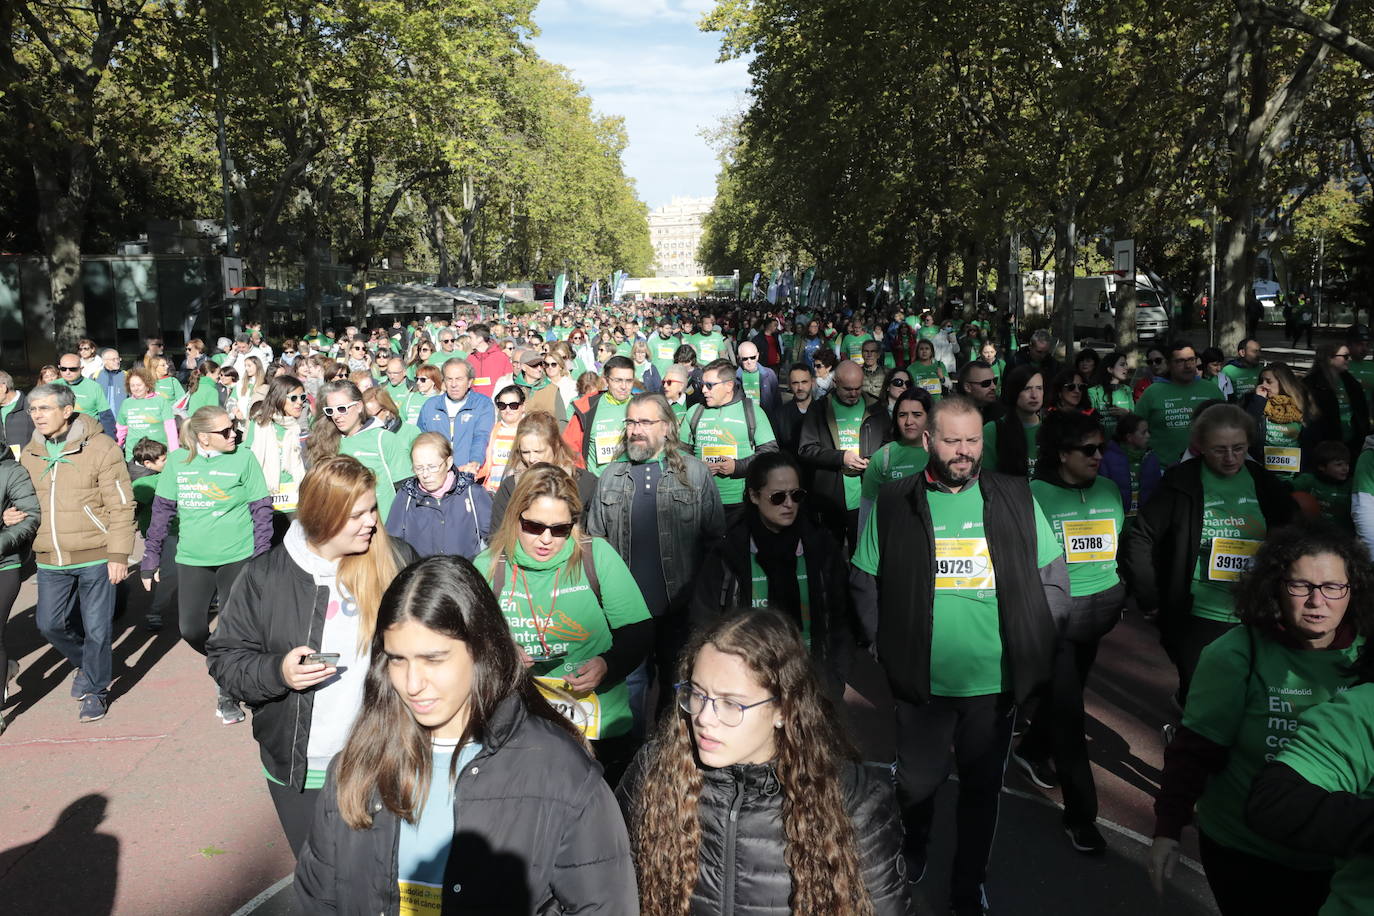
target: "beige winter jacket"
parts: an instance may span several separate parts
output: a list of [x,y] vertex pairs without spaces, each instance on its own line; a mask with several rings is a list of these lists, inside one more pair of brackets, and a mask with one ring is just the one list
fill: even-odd
[[39,565],[68,566],[103,560],[127,564],[134,545],[134,503],[127,466],[115,440],[104,434],[97,419],[74,412],[60,458],[50,459],[45,437],[36,431],[21,453],[21,463],[33,481],[41,508],[41,522],[33,547]]

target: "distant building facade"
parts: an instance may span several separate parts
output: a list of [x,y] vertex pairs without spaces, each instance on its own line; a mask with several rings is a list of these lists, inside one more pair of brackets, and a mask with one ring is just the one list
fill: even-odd
[[705,273],[704,268],[697,260],[697,252],[703,235],[703,221],[713,204],[713,198],[675,197],[670,203],[651,212],[648,219],[651,242],[655,252],[655,276],[696,276]]

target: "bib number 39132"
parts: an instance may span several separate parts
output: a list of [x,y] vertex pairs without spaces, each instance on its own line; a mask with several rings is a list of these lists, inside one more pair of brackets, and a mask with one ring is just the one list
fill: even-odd
[[936,567],[935,586],[936,590],[990,590],[995,588],[995,576],[985,538],[937,538],[935,550],[935,563]]
[[1244,572],[1250,569],[1261,543],[1259,540],[1235,538],[1213,538],[1208,565],[1208,578],[1212,581],[1237,581]]
[[599,739],[602,716],[599,699],[595,693],[581,695],[571,692],[561,677],[534,677],[537,689],[559,714],[566,718],[590,740]]

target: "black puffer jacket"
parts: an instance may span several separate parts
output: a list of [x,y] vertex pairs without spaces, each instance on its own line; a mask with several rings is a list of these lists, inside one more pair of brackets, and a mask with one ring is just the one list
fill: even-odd
[[[786,841],[782,819],[782,787],[771,764],[702,768],[703,786],[699,806],[702,839],[697,883],[690,906],[693,916],[782,916],[793,913],[788,903],[793,883],[785,859]],[[841,771],[842,791],[858,844],[859,864],[876,916],[904,916],[913,912],[907,888],[904,863],[901,856],[902,829],[892,783],[886,773],[874,774],[856,762],[845,762]],[[616,792],[628,820],[632,818],[635,798],[653,745],[642,750]]]
[[[567,733],[549,721],[529,715],[520,696],[509,696],[494,709],[477,757],[460,772],[454,790],[455,831],[444,874],[443,913],[499,916],[548,915],[569,913],[633,916],[639,912],[634,872],[624,823],[599,765]],[[374,799],[372,827],[354,831],[339,816],[334,765],[319,798],[310,835],[300,854],[295,875],[296,896],[305,913],[396,916],[400,903],[396,870],[401,821]]]
[[[295,562],[284,543],[246,563],[220,612],[218,624],[207,645],[209,674],[228,694],[248,704],[253,712],[252,729],[264,767],[274,780],[301,790],[306,779],[308,742],[315,690],[292,691],[282,679],[281,665],[287,651],[306,644],[318,651],[329,597],[329,587],[316,585],[313,576]],[[391,539],[399,569],[418,559],[414,550],[402,540]]]

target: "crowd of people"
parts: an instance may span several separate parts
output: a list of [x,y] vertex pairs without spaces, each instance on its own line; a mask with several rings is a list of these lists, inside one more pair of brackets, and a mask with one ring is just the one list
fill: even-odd
[[[142,627],[170,626],[207,661],[206,705],[228,726],[252,716],[267,789],[297,863],[295,891],[306,912],[399,912],[911,913],[913,889],[925,881],[937,790],[958,773],[948,900],[954,914],[1000,912],[985,890],[1008,762],[1041,787],[1062,790],[1064,839],[1084,856],[1105,852],[1085,723],[1085,688],[1104,639],[1128,612],[1152,621],[1178,677],[1149,863],[1156,888],[1170,880],[1184,828],[1196,821],[1203,865],[1221,913],[1357,914],[1374,907],[1374,654],[1365,639],[1374,622],[1374,366],[1364,325],[1320,346],[1308,371],[1265,360],[1258,340],[1244,339],[1233,357],[1181,341],[1147,347],[1138,370],[1124,350],[1056,353],[1046,330],[1023,336],[997,312],[869,306],[816,315],[789,307],[641,302],[489,320],[462,315],[310,333],[271,345],[259,328],[169,357],[156,337],[134,361],[84,339],[25,391],[0,371],[0,671],[13,681],[2,630],[30,561],[36,566],[38,630],[70,662],[81,723],[109,713],[115,607],[131,587],[147,591]],[[844,687],[870,656],[886,676],[895,709],[896,758],[889,769],[864,765],[843,723]]]

